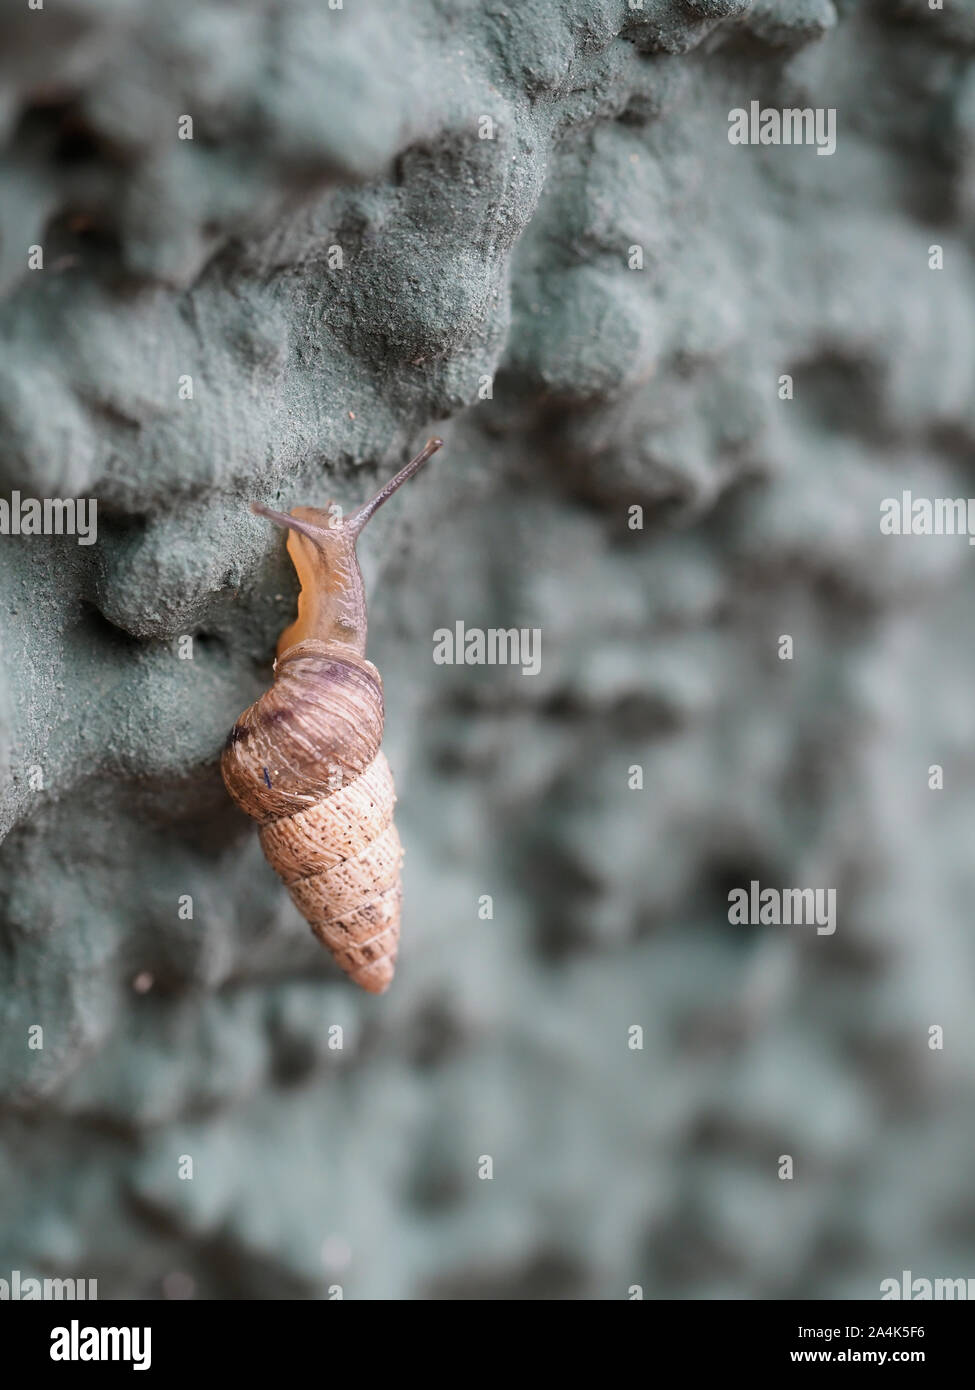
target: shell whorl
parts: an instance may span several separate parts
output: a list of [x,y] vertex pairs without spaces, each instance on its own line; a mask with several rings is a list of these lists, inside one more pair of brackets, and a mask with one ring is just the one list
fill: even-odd
[[371,663],[344,648],[307,640],[290,649],[277,661],[273,686],[240,716],[227,741],[221,767],[228,791],[240,807],[261,823],[261,842],[266,856],[287,886],[292,899],[344,971],[369,992],[382,992],[392,979],[399,936],[402,850],[392,819],[395,796],[390,769],[380,749],[384,712],[381,677]]
[[229,793],[243,810],[263,824],[305,808],[359,776],[374,759],[381,745],[384,717],[382,678],[369,661],[324,642],[305,641],[289,649],[276,663],[274,684],[237,720],[227,740],[221,767]]

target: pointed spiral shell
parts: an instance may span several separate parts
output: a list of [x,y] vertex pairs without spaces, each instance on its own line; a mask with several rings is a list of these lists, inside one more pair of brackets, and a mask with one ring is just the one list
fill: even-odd
[[392,981],[400,931],[402,848],[392,819],[395,796],[391,772],[380,749],[384,719],[382,681],[374,665],[349,650],[313,639],[290,648],[277,662],[273,686],[240,716],[229,736],[221,761],[226,788],[240,807],[261,823],[260,837],[264,853],[286,885],[294,903],[343,970],[367,992],[382,993]]

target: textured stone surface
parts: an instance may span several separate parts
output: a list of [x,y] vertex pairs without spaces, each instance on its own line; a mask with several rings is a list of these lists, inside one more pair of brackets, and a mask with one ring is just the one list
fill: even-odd
[[[970,847],[975,830],[970,551],[962,539],[882,538],[878,502],[888,494],[967,495],[975,420],[970,214],[975,186],[975,26],[970,5],[809,0],[572,0],[486,5],[447,0],[179,4],[174,0],[73,0],[37,14],[10,0],[0,8],[0,340],[0,487],[99,498],[99,543],[0,537],[0,681],[3,1219],[0,1268],[98,1278],[102,1296],[162,1296],[181,1271],[200,1296],[396,1297],[675,1296],[874,1296],[887,1275],[973,1276]],[[268,683],[275,637],[294,611],[294,585],[281,540],[245,506],[358,501],[437,421],[448,447],[372,526],[363,555],[406,861],[404,937],[396,986],[380,1002],[354,994],[311,939],[219,782],[218,751],[235,716]],[[838,933],[728,926],[727,888],[751,880],[838,888]],[[838,152],[729,146],[727,112],[750,102],[837,107]],[[542,628],[542,673],[432,664],[431,632],[454,623]],[[648,529],[627,531],[627,508],[644,505]],[[776,1178],[781,1153],[795,1155],[797,1181]],[[777,660],[779,634],[795,636],[796,660]],[[946,790],[927,790],[933,762],[946,766]],[[778,399],[779,374],[795,376],[796,400]],[[644,764],[646,790],[627,789],[631,764]],[[478,921],[479,895],[494,895],[494,921]]]

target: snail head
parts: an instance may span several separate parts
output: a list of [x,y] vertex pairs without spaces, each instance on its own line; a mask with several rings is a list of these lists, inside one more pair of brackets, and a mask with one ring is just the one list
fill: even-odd
[[297,620],[282,632],[277,651],[278,657],[301,641],[314,640],[344,647],[363,657],[365,653],[367,621],[364,588],[355,545],[362,530],[379,507],[423,466],[442,446],[442,439],[431,438],[421,451],[372,497],[346,517],[321,508],[299,507],[286,514],[255,501],[250,510],[288,530],[288,549],[300,582]]

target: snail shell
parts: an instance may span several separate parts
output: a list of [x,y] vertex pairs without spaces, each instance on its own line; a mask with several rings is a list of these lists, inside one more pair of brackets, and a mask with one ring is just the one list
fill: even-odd
[[393,978],[400,929],[402,848],[392,819],[395,796],[392,775],[381,749],[384,721],[382,677],[366,656],[366,607],[355,545],[362,528],[378,507],[442,446],[435,438],[374,497],[339,524],[326,509],[297,508],[288,516],[255,503],[253,510],[288,528],[288,547],[301,582],[297,620],[280,637],[273,686],[240,716],[228,738],[221,764],[226,787],[237,804],[260,823],[261,846],[302,914],[345,972],[368,992],[383,993]]

